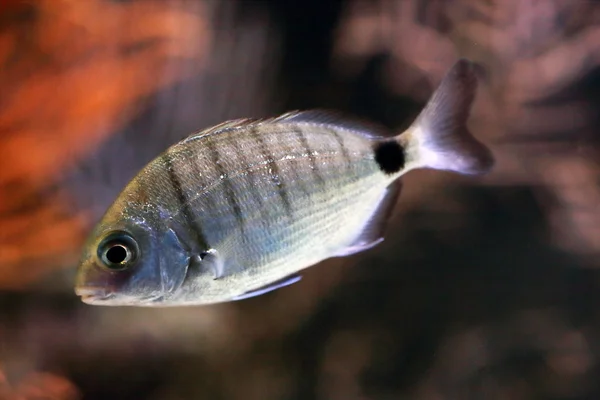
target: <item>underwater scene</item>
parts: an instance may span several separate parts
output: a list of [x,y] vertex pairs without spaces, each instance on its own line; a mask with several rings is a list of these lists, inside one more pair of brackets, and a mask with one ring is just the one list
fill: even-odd
[[414,400],[495,399],[592,400],[600,395],[600,1],[581,0],[0,0],[0,400],[309,400]]

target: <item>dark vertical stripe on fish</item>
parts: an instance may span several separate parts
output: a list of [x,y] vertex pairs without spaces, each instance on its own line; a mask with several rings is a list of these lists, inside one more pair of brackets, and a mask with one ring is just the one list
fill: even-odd
[[292,128],[302,146],[304,151],[308,156],[312,173],[315,178],[319,184],[324,185],[325,181],[319,170],[313,150],[310,147],[307,139],[303,129],[299,127]]
[[336,140],[338,144],[343,158],[347,168],[350,168],[352,165],[352,161],[350,157],[350,155],[341,135],[340,134],[336,129],[330,129],[330,131]]
[[244,232],[244,220],[241,208],[232,186],[232,183],[228,176],[228,175],[220,161],[220,156],[219,151],[214,144],[213,140],[209,139],[204,141],[204,145],[208,148],[212,163],[213,163],[218,175],[218,179],[222,179],[228,204],[234,215],[240,229]]
[[259,127],[255,127],[249,131],[257,143],[262,156],[266,159],[268,168],[272,181],[275,185],[280,198],[288,216],[292,216],[292,207],[290,202],[288,190],[280,171],[278,164],[274,161],[274,157],[267,144],[263,139],[260,132]]
[[168,180],[175,195],[179,203],[179,207],[185,218],[185,223],[189,228],[190,232],[194,235],[194,239],[203,251],[209,248],[206,238],[199,224],[196,223],[196,219],[192,210],[191,210],[187,195],[183,188],[181,181],[175,170],[170,152],[166,152],[162,157],[168,174]]
[[210,192],[206,193],[207,185],[206,179],[201,179],[201,177],[206,176],[208,172],[206,168],[205,161],[203,158],[199,158],[194,155],[200,153],[202,145],[200,141],[196,143],[192,142],[187,144],[186,145],[186,152],[194,156],[190,157],[188,161],[191,170],[198,182],[202,182],[201,186],[196,187],[195,189],[204,192],[202,200],[202,205],[205,210],[217,210],[219,206],[214,196]]
[[[267,207],[264,207],[265,203],[263,198],[258,190],[251,190],[258,186],[256,181],[254,172],[248,169],[247,173],[243,174],[242,177],[238,177],[238,179],[245,179],[246,186],[247,190],[251,195],[255,202],[256,206],[260,207],[261,213],[267,212]],[[235,156],[240,162],[243,166],[243,168],[247,168],[251,167],[251,163],[248,157],[248,154],[241,149],[238,140],[231,140],[230,142],[232,146],[235,153]]]

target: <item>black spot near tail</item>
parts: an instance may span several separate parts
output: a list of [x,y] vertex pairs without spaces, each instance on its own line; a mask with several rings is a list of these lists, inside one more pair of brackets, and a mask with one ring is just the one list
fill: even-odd
[[398,172],[405,166],[405,153],[403,147],[395,140],[389,140],[377,144],[374,149],[375,155],[375,160],[383,172],[387,174],[393,174]]

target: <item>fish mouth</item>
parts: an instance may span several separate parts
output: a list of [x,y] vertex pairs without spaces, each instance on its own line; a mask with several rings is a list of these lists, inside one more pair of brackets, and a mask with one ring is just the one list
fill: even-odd
[[87,287],[77,287],[75,290],[76,295],[80,297],[82,302],[94,305],[98,304],[109,305],[149,305],[161,302],[164,297],[161,293],[144,296],[118,296],[117,293],[111,292],[103,288],[99,288],[86,286]]
[[83,302],[89,304],[109,300],[115,297],[115,294],[110,292],[105,289],[92,287],[77,287],[75,290],[75,294],[80,297]]

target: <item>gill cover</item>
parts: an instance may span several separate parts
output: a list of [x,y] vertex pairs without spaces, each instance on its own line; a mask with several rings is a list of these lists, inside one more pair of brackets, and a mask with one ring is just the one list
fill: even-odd
[[157,255],[159,260],[159,267],[163,293],[172,293],[176,291],[182,286],[187,274],[191,260],[190,252],[171,228],[167,228],[163,238],[160,242],[160,253]]

